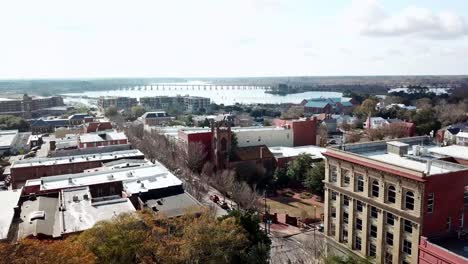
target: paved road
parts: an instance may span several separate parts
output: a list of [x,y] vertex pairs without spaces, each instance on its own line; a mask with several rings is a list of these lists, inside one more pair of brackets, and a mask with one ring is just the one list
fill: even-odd
[[296,235],[284,237],[278,236],[271,236],[272,244],[270,255],[271,257],[270,263],[275,264],[289,264],[287,263],[314,264],[319,262],[315,259],[315,254],[319,259],[320,253],[324,251],[323,244],[323,234],[319,232],[315,232],[315,239],[313,231],[308,231]]

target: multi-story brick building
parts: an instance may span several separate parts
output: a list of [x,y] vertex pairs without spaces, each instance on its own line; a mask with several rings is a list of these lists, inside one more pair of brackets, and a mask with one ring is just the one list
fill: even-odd
[[104,110],[110,107],[115,107],[120,110],[123,109],[129,109],[132,107],[137,105],[138,103],[136,98],[126,97],[100,97],[98,100],[98,108],[102,110]]
[[24,94],[22,98],[0,98],[0,114],[8,114],[27,117],[35,116],[37,112],[43,109],[54,107],[63,106],[64,105],[63,98],[58,96],[46,97],[31,97],[26,94]]
[[140,97],[140,104],[147,110],[164,110],[170,107],[181,107],[185,111],[192,112],[199,111],[203,109],[207,109],[210,104],[210,100],[209,98],[194,96],[157,96],[153,97]]
[[[323,154],[326,158],[325,193],[325,234],[330,248],[358,256],[375,258],[375,263],[418,263],[421,235],[431,240],[456,239],[464,234],[467,225],[463,222],[468,213],[465,209],[468,205],[468,167],[462,165],[444,155],[439,155],[430,152],[430,148],[436,147],[428,137],[401,138],[397,141],[387,141],[353,144],[330,148]],[[462,240],[458,243],[467,243]]]

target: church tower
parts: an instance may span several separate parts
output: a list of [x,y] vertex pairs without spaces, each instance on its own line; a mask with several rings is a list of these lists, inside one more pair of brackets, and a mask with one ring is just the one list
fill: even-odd
[[229,154],[231,150],[231,127],[225,120],[217,122],[213,122],[211,126],[212,136],[213,134],[212,141],[212,161],[214,165],[216,170],[220,170],[228,168],[229,160]]

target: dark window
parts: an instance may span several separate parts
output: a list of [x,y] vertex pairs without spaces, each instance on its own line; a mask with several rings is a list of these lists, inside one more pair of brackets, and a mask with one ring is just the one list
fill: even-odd
[[336,208],[335,207],[331,207],[330,211],[331,209],[331,217],[335,218],[336,216]]
[[355,249],[357,250],[361,250],[362,248],[362,244],[361,239],[360,237],[356,237],[355,240]]
[[372,183],[372,196],[374,197],[378,197],[379,195],[379,184],[377,180],[374,180]]
[[362,220],[358,218],[356,220],[356,229],[358,230],[362,230]]
[[335,166],[330,166],[330,181],[333,182],[337,182],[337,167]]
[[364,179],[362,175],[358,175],[357,178],[357,191],[359,192],[363,192],[364,190]]
[[373,225],[371,225],[370,228],[370,236],[376,238],[377,238],[377,226]]
[[393,246],[393,239],[394,237],[392,233],[387,232],[386,235],[386,241],[387,245]]
[[372,206],[371,209],[371,217],[374,218],[378,218],[378,211],[376,207]]
[[376,256],[376,246],[374,244],[370,244],[369,247],[369,256],[374,257]]
[[347,229],[343,229],[342,232],[342,241],[346,243],[348,242],[348,231]]
[[414,196],[413,192],[409,191],[407,191],[405,195],[405,208],[409,210],[413,210],[414,208]]
[[404,230],[409,233],[412,233],[413,229],[412,231],[413,228],[412,227],[412,222],[408,220],[404,220]]
[[434,209],[434,193],[429,193],[428,195],[427,208],[427,212],[429,213],[433,213]]
[[343,203],[345,206],[349,206],[349,202],[350,198],[349,197],[345,195],[344,197],[343,195]]
[[387,264],[392,264],[393,262],[393,257],[391,253],[387,252],[386,252],[385,256],[385,260],[384,263]]
[[336,200],[337,198],[337,193],[333,191],[331,191],[331,198],[332,200]]
[[388,225],[392,225],[393,227],[394,223],[394,215],[390,213],[386,213],[386,222]]
[[403,243],[403,252],[404,252],[409,255],[411,255],[412,251],[412,243],[410,241],[404,240]]
[[336,227],[334,223],[330,223],[330,236],[335,236],[336,232]]
[[387,194],[387,201],[390,203],[395,203],[396,201],[396,190],[394,186],[389,186]]
[[358,200],[356,203],[356,207],[357,211],[362,212],[363,212],[363,210],[364,204],[360,201]]
[[349,216],[347,212],[343,212],[343,222],[347,224],[348,224],[348,220]]
[[344,186],[348,186],[350,183],[350,171],[345,169],[342,169],[341,171],[343,179],[343,184]]

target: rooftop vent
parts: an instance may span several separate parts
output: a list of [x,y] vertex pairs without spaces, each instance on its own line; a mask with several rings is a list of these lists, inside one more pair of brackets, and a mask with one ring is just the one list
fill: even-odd
[[111,174],[106,177],[110,180],[114,179],[114,178],[113,174]]
[[79,197],[76,195],[73,196],[73,201],[76,202],[80,201],[79,200]]
[[401,156],[407,155],[409,146],[408,144],[398,141],[390,141],[388,142],[387,143],[387,153],[395,154]]
[[145,187],[144,183],[141,183],[141,187],[144,188],[145,188]]
[[89,200],[89,195],[88,194],[84,194],[83,197],[84,200]]
[[68,179],[69,184],[73,184],[73,180],[70,176]]

